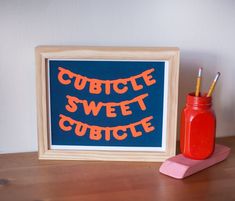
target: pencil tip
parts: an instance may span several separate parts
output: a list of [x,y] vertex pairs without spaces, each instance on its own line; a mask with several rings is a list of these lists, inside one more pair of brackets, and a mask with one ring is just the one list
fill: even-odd
[[198,77],[201,77],[202,75],[202,67],[200,67],[198,73]]

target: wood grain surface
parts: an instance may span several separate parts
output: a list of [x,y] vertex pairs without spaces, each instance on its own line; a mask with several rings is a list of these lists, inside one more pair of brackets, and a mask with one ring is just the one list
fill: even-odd
[[230,201],[235,200],[235,137],[217,138],[217,142],[228,146],[232,148],[231,153],[227,160],[187,178],[181,180],[177,180],[161,174],[157,171],[162,163],[126,162],[97,162],[75,161],[54,161],[38,160],[37,153],[0,154],[0,200],[3,201],[63,201],[91,201],[95,200],[110,201],[137,201],[141,200],[150,201],[174,201],[181,200],[193,201],[198,200],[202,201],[206,200],[213,201]]

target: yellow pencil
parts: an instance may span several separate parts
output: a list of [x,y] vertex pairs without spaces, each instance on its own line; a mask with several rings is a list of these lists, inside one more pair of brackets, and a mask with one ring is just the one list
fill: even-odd
[[196,86],[195,96],[198,97],[200,93],[201,80],[202,76],[202,68],[199,68],[198,75],[197,79]]
[[211,96],[213,92],[218,79],[220,75],[220,72],[218,72],[215,77],[209,89],[209,92],[207,93],[207,97],[211,97]]

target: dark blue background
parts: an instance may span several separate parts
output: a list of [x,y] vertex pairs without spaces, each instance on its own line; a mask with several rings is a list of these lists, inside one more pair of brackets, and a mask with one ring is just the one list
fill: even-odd
[[[161,147],[162,141],[163,102],[164,90],[164,73],[165,63],[156,61],[152,62],[132,61],[87,61],[57,60],[49,60],[49,71],[50,91],[51,125],[51,133],[52,145],[76,145],[99,146],[119,146],[150,147]],[[57,76],[59,71],[58,68],[59,66],[70,70],[75,73],[91,78],[106,80],[112,80],[122,78],[127,78],[131,76],[137,75],[148,69],[155,68],[155,70],[152,75],[156,81],[155,85],[146,86],[142,78],[136,80],[138,84],[143,84],[143,89],[134,92],[129,82],[129,91],[121,95],[120,95],[111,90],[111,95],[107,95],[103,92],[100,94],[89,94],[88,85],[81,91],[76,90],[73,85],[73,81],[68,85],[62,85],[58,80]],[[100,141],[93,141],[89,139],[88,133],[82,137],[75,135],[74,128],[69,132],[65,132],[60,129],[58,124],[59,120],[59,114],[63,114],[77,120],[91,125],[106,126],[118,126],[130,124],[139,121],[144,118],[150,116],[155,117],[151,120],[151,124],[155,127],[155,130],[149,133],[144,132],[141,126],[136,127],[142,130],[143,134],[139,137],[133,138],[130,132],[127,132],[128,136],[124,141],[118,141],[111,136],[111,141],[105,141],[103,137]],[[97,103],[98,101],[106,102],[120,102],[126,100],[130,100],[144,93],[148,93],[150,95],[144,99],[145,104],[147,108],[145,111],[142,111],[137,103],[133,103],[129,106],[133,113],[128,116],[122,116],[118,107],[116,107],[117,117],[113,118],[106,117],[105,113],[105,109],[102,108],[98,116],[88,115],[84,115],[83,106],[79,104],[76,112],[72,113],[68,112],[65,108],[67,101],[66,95],[75,96],[82,100],[85,99],[89,102],[93,100]]]

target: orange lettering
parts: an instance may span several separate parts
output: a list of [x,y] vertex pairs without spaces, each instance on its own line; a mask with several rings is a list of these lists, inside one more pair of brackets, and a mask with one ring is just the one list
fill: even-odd
[[85,99],[83,102],[84,111],[86,115],[90,115],[88,114],[93,113],[94,116],[97,116],[101,109],[102,105],[102,103],[100,102],[96,105],[97,104],[93,101],[91,101],[88,105],[88,103]]
[[93,94],[100,94],[102,90],[101,84],[103,83],[99,80],[95,79],[91,80],[90,79],[90,83],[89,92]]
[[132,111],[128,109],[130,109],[130,106],[128,105],[128,101],[124,101],[120,103],[120,105],[121,111],[124,116],[131,115],[132,113]]
[[106,103],[106,116],[109,117],[116,117],[117,116],[115,112],[115,107],[114,109],[115,104],[113,103]]
[[74,83],[74,87],[78,90],[80,90],[84,89],[85,86],[87,82],[87,79],[85,77],[78,75],[77,75]]
[[108,80],[106,81],[105,82],[105,92],[108,96],[110,93],[110,85],[112,83]]
[[[60,72],[58,74],[58,79],[60,82],[61,83],[65,85],[67,85],[71,83],[71,78],[73,78],[74,75],[75,74],[70,71],[61,67],[60,67],[58,68]],[[64,79],[64,75],[67,75],[70,79]]]
[[[60,114],[59,117],[60,115],[59,126],[63,131],[70,131],[72,128],[71,124],[72,125],[74,125],[74,120],[70,118],[65,116],[65,115]],[[71,125],[67,126],[65,125],[65,122],[67,122]]]
[[77,109],[77,103],[79,103],[79,99],[77,97],[73,97],[68,95],[66,97],[68,100],[68,104],[64,107],[66,107],[67,111],[71,112],[75,112]]
[[148,86],[152,85],[156,83],[156,80],[155,79],[151,79],[153,78],[152,75],[148,75],[154,71],[154,68],[153,68],[151,69],[150,69],[144,72],[143,73],[142,75],[145,82],[147,86]]
[[142,89],[143,87],[143,85],[139,84],[141,85],[138,85],[135,78],[133,76],[132,78],[131,76],[130,81],[134,90],[137,91]]
[[87,130],[87,125],[83,123],[79,122],[77,122],[76,125],[75,130],[75,134],[78,136],[84,136]]
[[105,127],[107,128],[104,128],[105,132],[105,139],[106,141],[110,141],[110,133],[111,129],[109,127]]
[[146,106],[143,100],[145,98],[149,95],[147,93],[142,95],[141,95],[137,97],[136,98],[137,101],[142,111],[146,110]]
[[142,135],[142,132],[140,131],[136,131],[135,126],[136,125],[130,125],[130,129],[133,137],[138,137]]
[[89,139],[94,140],[98,140],[102,139],[102,131],[104,131],[105,138],[103,138],[107,141],[110,141],[111,137],[111,131],[115,139],[120,141],[126,139],[128,135],[126,132],[128,128],[129,128],[133,137],[137,137],[142,136],[142,132],[136,130],[136,126],[141,125],[143,126],[144,131],[148,133],[154,130],[155,129],[151,124],[149,121],[154,118],[151,116],[145,118],[138,122],[129,125],[112,127],[104,127],[87,125],[87,124],[77,121],[76,121],[71,118],[64,115],[60,114],[59,127],[64,131],[69,131],[71,130],[73,125],[76,124],[75,130],[75,134],[78,136],[83,136],[86,134],[88,127],[90,130],[89,135]]
[[[125,139],[127,137],[127,133],[125,133],[127,129],[125,128],[127,127],[121,126],[116,126],[118,127],[114,127],[113,130],[113,134],[114,138],[120,141]],[[122,135],[118,134],[118,130],[119,132],[120,130],[125,132],[122,133]]]
[[90,129],[90,134],[89,138],[92,140],[100,140],[102,137],[101,131],[103,131],[99,128],[101,127],[95,126],[91,126]]
[[146,132],[150,132],[154,130],[155,129],[154,126],[151,126],[151,122],[147,122],[149,121],[154,118],[152,117],[154,116],[152,116],[144,118],[141,122],[143,127],[145,131]]
[[128,87],[126,86],[121,87],[123,88],[119,88],[119,84],[121,84],[126,85],[127,83],[127,81],[123,79],[118,79],[120,80],[114,80],[113,83],[113,88],[116,93],[121,94],[125,93],[128,89]]

